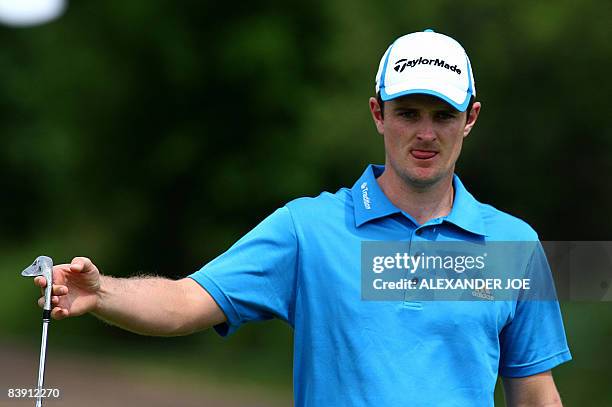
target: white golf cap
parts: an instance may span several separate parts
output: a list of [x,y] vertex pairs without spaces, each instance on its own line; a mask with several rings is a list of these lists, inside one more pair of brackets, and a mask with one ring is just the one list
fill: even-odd
[[460,111],[466,111],[471,97],[476,95],[474,79],[469,59],[463,47],[454,39],[445,35],[434,32],[429,29],[422,32],[411,33],[398,38],[387,50],[381,59],[376,79],[376,93],[380,92],[381,100],[386,101],[408,94],[428,94],[441,98]]

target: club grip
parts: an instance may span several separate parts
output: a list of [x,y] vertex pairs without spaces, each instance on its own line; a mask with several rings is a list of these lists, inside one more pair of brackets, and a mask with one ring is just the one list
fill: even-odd
[[43,322],[50,322],[51,318],[51,310],[47,310],[45,309],[43,310],[43,314],[42,316]]

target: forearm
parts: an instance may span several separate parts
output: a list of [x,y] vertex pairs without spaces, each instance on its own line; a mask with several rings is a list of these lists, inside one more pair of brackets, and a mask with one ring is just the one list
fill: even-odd
[[560,399],[556,399],[558,400],[553,400],[546,402],[527,402],[519,403],[507,402],[507,407],[563,407]]
[[138,334],[158,336],[174,336],[186,334],[197,330],[189,313],[189,295],[177,281],[156,277],[120,278],[101,276],[97,305],[92,313],[99,318],[111,324]]
[[551,372],[547,371],[542,373],[521,378],[504,378],[503,383],[507,407],[562,407],[561,399],[554,382]]

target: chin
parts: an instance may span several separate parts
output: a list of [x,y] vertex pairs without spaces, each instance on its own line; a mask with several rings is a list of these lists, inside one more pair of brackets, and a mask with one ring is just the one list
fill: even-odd
[[431,186],[435,184],[444,179],[446,174],[441,174],[441,173],[432,171],[428,169],[420,169],[422,170],[411,171],[407,171],[401,174],[401,178],[408,184],[418,188],[426,188]]

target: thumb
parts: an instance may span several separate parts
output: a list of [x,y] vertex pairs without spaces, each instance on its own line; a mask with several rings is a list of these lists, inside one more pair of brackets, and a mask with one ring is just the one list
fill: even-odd
[[73,272],[86,273],[95,270],[95,267],[90,259],[86,257],[75,257],[71,262],[70,266],[70,270]]

